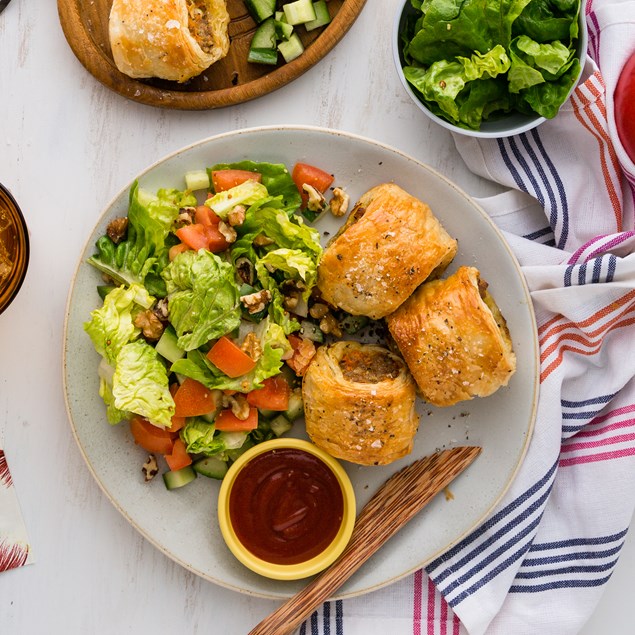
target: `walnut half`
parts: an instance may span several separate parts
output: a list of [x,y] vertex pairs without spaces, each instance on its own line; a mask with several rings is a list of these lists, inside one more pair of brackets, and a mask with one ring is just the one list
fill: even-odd
[[158,465],[156,458],[154,454],[150,454],[146,460],[142,467],[142,474],[143,472],[145,482],[149,482],[155,477],[159,470]]

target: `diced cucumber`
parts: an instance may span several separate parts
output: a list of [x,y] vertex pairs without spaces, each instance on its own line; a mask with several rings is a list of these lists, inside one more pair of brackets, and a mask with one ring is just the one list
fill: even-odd
[[248,439],[248,432],[233,432],[223,431],[218,434],[218,440],[223,442],[226,450],[235,450],[241,448]]
[[287,63],[288,63],[300,56],[304,51],[304,47],[297,33],[293,33],[287,41],[281,41],[278,45],[278,49]]
[[312,4],[316,17],[315,19],[305,23],[305,27],[307,31],[313,30],[329,24],[331,20],[327,4],[325,0],[318,0]]
[[252,38],[250,48],[253,49],[267,49],[276,50],[276,38],[275,21],[273,17],[270,17],[262,22],[257,28]]
[[358,316],[346,314],[339,323],[340,328],[347,333],[352,334],[356,333],[363,328],[369,324],[369,318],[365,316]]
[[293,26],[282,20],[275,20],[274,24],[275,28],[276,36],[278,40],[288,40],[291,36],[294,30]]
[[184,486],[196,479],[196,473],[190,465],[175,471],[169,471],[163,474],[163,478],[165,485],[168,490],[173,490]]
[[306,23],[316,19],[316,15],[313,6],[312,0],[295,0],[294,2],[290,2],[283,5],[283,10],[288,24],[295,25]]
[[257,23],[260,23],[274,14],[276,7],[276,0],[245,0],[246,7],[250,14]]
[[229,450],[226,453],[227,457],[232,461],[234,461],[245,452],[252,447],[254,447],[255,444],[251,438],[247,438],[240,448]]
[[178,339],[174,329],[171,325],[168,325],[163,332],[155,347],[157,352],[165,358],[173,363],[185,355],[185,351],[178,347]]
[[116,288],[114,285],[99,285],[98,284],[97,289],[98,294],[102,300],[105,300],[105,298],[108,294],[109,293]]
[[299,379],[295,372],[286,364],[283,364],[280,370],[280,373],[292,388],[298,383]]
[[268,421],[278,414],[278,411],[265,409],[259,409],[258,411],[260,416],[264,419]]
[[313,322],[309,320],[304,320],[300,322],[301,328],[300,332],[302,336],[314,342],[320,343],[324,343],[324,334],[321,330],[318,325]]
[[293,428],[292,423],[283,415],[279,415],[270,421],[270,426],[272,431],[276,437],[279,437]]
[[284,11],[280,10],[281,11],[275,11],[274,16],[275,20],[278,21],[286,21],[286,19],[284,16]]
[[250,63],[256,63],[274,65],[278,64],[278,53],[277,49],[251,48],[250,47],[247,59]]
[[287,409],[284,413],[284,415],[288,420],[292,422],[303,415],[304,413],[303,401],[301,389],[296,389],[291,392]]
[[188,172],[185,175],[186,188],[191,191],[201,190],[210,188],[210,181],[209,176],[206,170],[197,170]]
[[204,476],[215,479],[222,480],[227,472],[228,468],[227,462],[212,456],[210,457],[205,457],[194,462],[192,467],[195,472]]

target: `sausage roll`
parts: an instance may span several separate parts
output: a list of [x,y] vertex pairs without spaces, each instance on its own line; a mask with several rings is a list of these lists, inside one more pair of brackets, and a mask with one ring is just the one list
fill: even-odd
[[425,401],[438,406],[448,406],[464,400],[487,396],[508,383],[516,368],[516,361],[509,332],[505,320],[476,268],[464,266],[446,280],[436,280],[424,283],[398,310],[387,318],[388,329],[412,373]]
[[382,184],[365,193],[352,210],[345,224],[324,251],[318,270],[318,288],[326,301],[354,315],[364,315],[377,320],[391,313],[425,280],[442,273],[455,256],[458,244],[445,230],[427,205],[409,194],[395,184]]
[[113,0],[109,18],[109,37],[114,60],[117,67],[122,73],[134,78],[154,77],[183,82],[195,76],[226,55],[229,49],[228,23],[229,17],[225,0]]
[[363,465],[387,464],[409,453],[418,427],[418,417],[415,411],[416,386],[403,360],[386,349],[376,345],[365,345],[351,341],[339,341],[332,345],[319,348],[304,377],[302,388],[307,433],[314,443],[335,457]]

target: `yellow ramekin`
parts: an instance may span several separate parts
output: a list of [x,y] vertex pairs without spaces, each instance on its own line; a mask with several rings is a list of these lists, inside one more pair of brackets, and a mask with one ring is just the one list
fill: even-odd
[[[354,490],[347,474],[339,462],[324,451],[307,441],[290,438],[278,438],[257,445],[247,451],[234,462],[223,479],[218,497],[218,517],[222,536],[233,555],[244,565],[260,575],[277,580],[294,580],[309,577],[322,571],[335,561],[345,548],[351,537],[356,516],[356,506]],[[330,544],[318,555],[304,562],[286,565],[272,563],[255,556],[240,542],[231,524],[229,502],[232,487],[238,474],[247,463],[255,457],[275,449],[289,449],[302,450],[317,457],[332,471],[340,486],[343,500],[343,511],[342,520],[337,534]]]

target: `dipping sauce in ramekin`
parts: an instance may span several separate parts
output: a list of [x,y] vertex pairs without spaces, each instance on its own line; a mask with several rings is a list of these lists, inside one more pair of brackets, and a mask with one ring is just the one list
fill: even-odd
[[239,458],[224,477],[219,496],[219,520],[222,534],[230,550],[242,563],[259,574],[276,579],[299,579],[315,574],[327,567],[340,555],[350,538],[355,519],[355,501],[352,486],[344,470],[336,460],[309,442],[296,439],[275,439],[254,447]]

